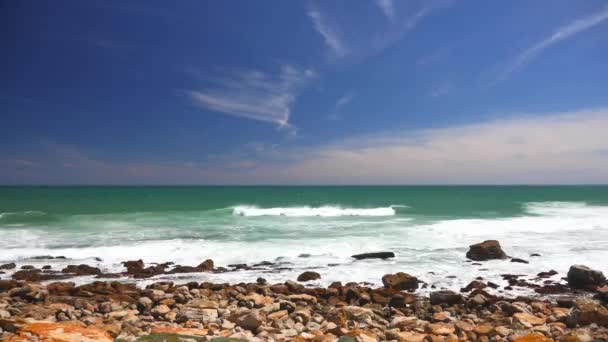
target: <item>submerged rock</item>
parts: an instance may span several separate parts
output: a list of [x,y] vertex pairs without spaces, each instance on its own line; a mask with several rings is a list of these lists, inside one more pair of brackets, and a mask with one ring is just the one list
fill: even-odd
[[502,249],[499,242],[496,240],[486,240],[486,241],[476,244],[470,246],[468,251],[466,257],[472,260],[479,261],[483,261],[495,259],[506,259],[507,257],[506,253]]
[[394,258],[395,254],[392,252],[374,252],[370,253],[366,253],[354,255],[350,256],[358,260],[367,259],[381,259]]
[[568,283],[572,288],[587,289],[594,289],[594,287],[600,286],[606,284],[606,279],[602,272],[595,270],[583,265],[574,265],[570,267],[567,275],[567,279]]
[[8,264],[4,264],[0,265],[0,270],[2,269],[7,270],[14,269],[16,268],[16,264],[14,263],[6,263]]
[[319,273],[311,271],[306,271],[298,276],[297,280],[301,282],[306,282],[308,281],[320,279],[321,277]]

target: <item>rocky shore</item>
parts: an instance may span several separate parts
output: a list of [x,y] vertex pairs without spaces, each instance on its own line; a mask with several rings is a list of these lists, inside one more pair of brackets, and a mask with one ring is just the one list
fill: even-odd
[[[608,285],[602,273],[581,265],[573,265],[561,281],[547,280],[556,273],[550,270],[535,275],[535,283],[520,275],[503,275],[507,285],[499,286],[480,277],[457,292],[432,288],[413,275],[399,270],[382,277],[382,287],[372,287],[359,283],[334,283],[326,288],[305,286],[310,281],[319,279],[320,275],[313,271],[303,272],[296,280],[271,285],[260,277],[256,283],[223,284],[190,282],[185,284],[163,281],[153,283],[142,288],[131,282],[97,281],[78,286],[67,278],[85,276],[146,278],[165,273],[226,272],[236,269],[255,269],[256,265],[231,265],[226,268],[218,267],[209,259],[196,266],[164,264],[147,265],[140,260],[123,262],[125,272],[114,275],[103,274],[98,268],[86,265],[70,265],[59,271],[22,266],[18,270],[15,264],[0,265],[0,269],[12,270],[11,279],[0,280],[0,338],[4,341],[321,341],[517,341],[608,341]],[[497,241],[485,241],[470,247],[467,257],[472,263],[501,258],[506,262],[527,262],[523,259],[509,258]],[[357,259],[395,257],[391,252],[376,252],[352,256]],[[528,288],[533,295],[524,297],[510,291],[516,288]]]

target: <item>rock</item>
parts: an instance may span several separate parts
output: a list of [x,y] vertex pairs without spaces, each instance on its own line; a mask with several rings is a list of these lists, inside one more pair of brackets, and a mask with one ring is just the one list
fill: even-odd
[[127,268],[127,272],[129,273],[133,273],[136,270],[140,270],[144,268],[144,262],[140,259],[135,261],[130,261],[122,262],[123,266]]
[[419,286],[417,278],[406,273],[400,272],[394,274],[388,274],[383,276],[382,280],[384,287],[397,290],[406,290],[411,291],[416,290]]
[[51,295],[69,295],[71,292],[75,287],[75,283],[71,282],[54,282],[52,283],[47,285],[47,289]]
[[589,267],[582,265],[574,265],[570,267],[567,275],[567,279],[568,283],[572,288],[587,289],[593,289],[598,286],[604,285],[606,283],[606,279],[602,272],[590,269]]
[[442,290],[444,291],[439,291],[431,292],[430,297],[430,303],[433,305],[445,304],[450,305],[456,304],[462,302],[462,296],[459,294],[452,291],[446,290]]
[[539,317],[529,313],[523,312],[519,312],[521,313],[516,313],[513,315],[514,319],[522,324],[527,327],[542,325],[546,323],[546,319],[544,318]]
[[600,326],[608,327],[608,308],[607,308],[596,301],[588,299],[580,299],[575,301],[573,308],[571,309],[569,317],[573,323],[581,325],[587,325],[595,323]]
[[23,280],[31,282],[37,282],[51,280],[56,280],[70,278],[70,276],[61,274],[49,273],[43,273],[39,270],[21,270],[13,273],[12,278],[16,280]]
[[529,261],[523,259],[517,258],[511,258],[511,260],[509,261],[516,263],[520,263],[529,264]]
[[476,289],[483,289],[487,287],[487,285],[481,281],[475,280],[473,281],[472,281],[465,287],[461,289],[461,292],[469,292]]
[[11,280],[8,279],[4,280],[0,280],[0,293],[9,291],[10,290],[14,288],[19,286],[20,283],[15,280]]
[[494,328],[492,325],[488,324],[480,324],[475,327],[473,331],[477,334],[480,335],[489,335],[493,333],[495,329]]
[[533,333],[514,339],[514,342],[554,342],[554,340],[543,335],[539,333]]
[[0,265],[0,270],[9,270],[17,268],[15,263],[6,263],[8,264],[4,264]]
[[237,318],[235,323],[240,327],[247,330],[254,332],[262,325],[263,321],[262,317],[258,311],[254,310],[249,313]]
[[551,271],[541,272],[536,275],[541,278],[548,278],[554,275],[557,275],[558,273],[558,272],[554,270],[549,270]]
[[153,326],[150,332],[153,334],[172,334],[192,336],[206,336],[208,333],[208,329],[192,328],[187,328],[171,326],[162,326]]
[[320,279],[321,277],[319,273],[311,271],[306,271],[298,276],[297,280],[301,282],[306,282],[308,281]]
[[11,339],[10,342],[25,341],[31,341],[33,335],[38,340],[42,341],[63,342],[88,341],[105,342],[112,342],[115,340],[106,332],[94,327],[82,327],[80,324],[72,322],[53,323],[45,322],[37,322],[24,325],[17,332],[17,336]]
[[453,324],[447,323],[435,323],[433,324],[429,324],[427,327],[429,332],[436,335],[449,335],[454,333],[455,332],[455,328]]
[[423,342],[427,336],[426,334],[418,333],[417,332],[403,331],[404,332],[399,332],[397,333],[399,341],[402,342]]
[[162,304],[152,308],[151,313],[156,316],[162,316],[171,311],[171,310],[167,305],[163,304]]
[[392,252],[375,252],[371,253],[366,253],[354,255],[350,256],[358,260],[367,259],[381,259],[394,258],[395,254]]
[[472,260],[479,261],[484,261],[494,259],[506,259],[507,257],[506,253],[502,249],[498,241],[494,240],[487,240],[483,242],[469,246],[469,251],[467,252],[466,257]]
[[86,275],[98,275],[102,273],[100,269],[98,268],[89,266],[85,264],[82,264],[78,265],[69,265],[63,269],[62,269],[61,273],[73,273],[79,276]]
[[214,267],[214,263],[212,259],[208,259],[206,260],[197,266],[200,270],[205,272],[210,271],[212,271]]

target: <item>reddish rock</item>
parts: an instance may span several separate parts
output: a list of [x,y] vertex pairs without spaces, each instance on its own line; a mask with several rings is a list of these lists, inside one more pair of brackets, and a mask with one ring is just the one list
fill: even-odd
[[105,342],[113,342],[113,338],[105,331],[92,327],[84,327],[77,323],[71,322],[54,323],[44,322],[37,322],[24,325],[17,331],[17,335],[8,340],[11,342],[32,341],[32,336],[41,341],[58,342],[90,341]]
[[481,243],[475,244],[470,246],[468,251],[466,257],[472,260],[479,261],[484,261],[494,259],[506,259],[507,257],[506,253],[502,249],[499,242],[495,240],[488,240]]
[[383,276],[382,280],[384,287],[392,289],[401,290],[405,290],[412,291],[418,289],[419,283],[417,278],[406,273],[400,272],[394,274],[388,274]]

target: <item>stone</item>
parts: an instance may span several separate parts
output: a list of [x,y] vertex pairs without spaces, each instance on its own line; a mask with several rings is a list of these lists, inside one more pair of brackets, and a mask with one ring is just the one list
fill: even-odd
[[473,330],[476,334],[481,335],[489,335],[493,333],[495,329],[494,328],[492,325],[486,324],[482,324],[475,326],[474,330]]
[[461,289],[461,292],[469,292],[476,289],[483,289],[487,287],[487,285],[486,284],[482,282],[477,280],[473,280],[465,287]]
[[496,240],[486,240],[486,241],[476,244],[469,246],[469,250],[466,255],[466,257],[472,260],[479,261],[485,261],[495,259],[506,259],[507,257],[506,253],[502,249],[499,242]]
[[529,264],[529,261],[523,259],[517,258],[511,258],[510,262],[516,263],[520,263]]
[[542,325],[546,323],[546,319],[544,318],[539,317],[529,313],[523,312],[519,312],[521,313],[517,313],[513,314],[514,319],[522,324],[527,327]]
[[258,311],[255,310],[237,318],[235,323],[240,327],[247,330],[254,332],[262,325],[263,321],[262,317]]
[[586,289],[594,289],[595,287],[604,285],[606,283],[606,279],[602,272],[594,270],[586,266],[582,265],[572,265],[569,270],[567,275],[567,279],[569,286],[573,288]]
[[298,276],[297,280],[301,282],[306,282],[308,281],[320,279],[321,277],[319,273],[311,271],[306,271]]
[[194,328],[185,328],[177,326],[162,326],[153,326],[150,332],[153,334],[167,333],[180,335],[197,336],[206,336],[208,333],[208,329]]
[[539,333],[533,333],[514,339],[514,342],[554,342],[554,340],[543,335]]
[[400,342],[423,342],[427,336],[426,334],[418,333],[416,332],[405,331],[397,333]]
[[17,331],[17,335],[10,340],[11,342],[24,341],[31,341],[33,335],[38,340],[42,341],[63,342],[87,341],[106,342],[113,342],[114,340],[108,333],[100,329],[93,327],[82,327],[79,323],[69,322],[54,323],[46,322],[37,322],[24,325]]
[[384,287],[397,290],[404,290],[413,291],[419,288],[419,283],[417,278],[406,273],[400,272],[394,274],[388,274],[383,276],[382,280]]
[[430,303],[433,305],[445,304],[450,305],[456,304],[462,302],[462,295],[452,291],[446,290],[431,292],[430,297]]
[[162,316],[171,311],[171,309],[166,305],[163,304],[156,306],[153,308],[152,307],[151,313],[156,316]]
[[436,335],[449,335],[454,333],[455,332],[455,328],[453,324],[445,323],[432,323],[434,324],[430,324],[427,326],[428,332],[429,332]]
[[588,299],[580,299],[575,301],[574,305],[570,312],[570,317],[573,322],[580,325],[587,325],[595,323],[600,326],[608,327],[608,308],[607,308],[596,301]]
[[366,253],[354,255],[350,256],[358,260],[367,259],[381,259],[394,258],[395,254],[392,252],[375,252],[371,253]]
[[205,272],[212,271],[214,268],[214,261],[211,259],[207,259],[196,267]]
[[6,263],[8,264],[4,264],[0,265],[0,270],[9,270],[17,268],[15,263]]
[[62,269],[61,273],[73,273],[77,275],[77,276],[88,275],[98,275],[102,273],[100,269],[95,267],[89,266],[85,264],[81,264],[79,265],[69,265],[63,269]]

